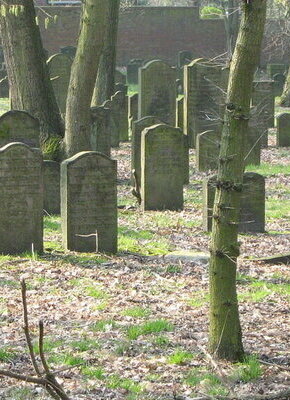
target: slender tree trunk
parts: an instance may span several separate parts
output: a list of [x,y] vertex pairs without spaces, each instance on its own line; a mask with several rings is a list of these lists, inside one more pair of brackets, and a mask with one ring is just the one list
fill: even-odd
[[91,117],[90,108],[99,62],[103,46],[109,7],[108,1],[100,0],[85,0],[83,5],[80,34],[79,34],[77,50],[72,67],[67,99],[64,149],[67,156],[71,156],[80,151],[86,151],[91,149],[90,140]]
[[109,16],[107,24],[107,30],[105,38],[105,41],[100,61],[97,76],[94,92],[92,100],[92,106],[97,106],[102,104],[112,96],[115,92],[115,80],[116,58],[116,51],[118,27],[120,3],[120,0],[108,0],[110,9],[109,10]]
[[213,227],[211,243],[210,278],[210,312],[209,349],[216,357],[232,360],[239,360],[243,355],[242,337],[239,317],[236,288],[236,266],[239,253],[238,232],[239,210],[244,168],[244,150],[245,137],[247,130],[254,72],[258,64],[264,28],[266,12],[266,0],[253,0],[249,3],[243,2],[243,15],[234,55],[231,64],[226,106],[224,125],[222,136],[215,200],[213,212]]
[[281,96],[280,105],[286,107],[290,107],[290,68],[289,68],[284,86],[283,92]]
[[54,94],[50,80],[47,67],[39,29],[36,24],[33,0],[0,0],[1,9],[0,22],[0,29],[5,60],[10,88],[10,94],[11,104],[13,109],[24,110],[28,111],[31,115],[39,119],[40,123],[41,133],[40,141],[42,145],[46,142],[48,138],[59,135],[63,136],[64,127]]

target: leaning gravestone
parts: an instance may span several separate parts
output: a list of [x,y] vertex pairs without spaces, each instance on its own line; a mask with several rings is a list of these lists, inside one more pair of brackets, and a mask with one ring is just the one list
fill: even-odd
[[48,59],[47,63],[49,71],[50,77],[58,105],[60,110],[62,114],[65,114],[66,108],[66,102],[71,70],[72,62],[71,57],[65,54],[60,53],[52,56]]
[[132,138],[132,123],[138,119],[138,93],[136,93],[128,97],[128,120],[129,138]]
[[176,99],[176,91],[175,87],[176,77],[176,72],[174,68],[162,61],[158,60],[154,60],[149,62],[143,67],[139,69],[139,101],[138,118],[140,119],[149,115],[155,116],[165,122],[171,125],[175,125]]
[[49,214],[60,214],[60,164],[57,162],[49,160],[45,160],[43,163],[43,169],[44,191],[44,210]]
[[40,128],[38,119],[32,117],[29,113],[25,111],[12,110],[7,112],[0,117],[0,147],[12,142],[21,142],[26,144],[32,147],[40,147],[39,139],[40,135]]
[[151,116],[141,118],[140,120],[133,121],[132,127],[131,150],[131,172],[135,169],[135,173],[131,180],[133,185],[135,185],[135,181],[137,178],[137,184],[140,188],[141,182],[141,135],[143,130],[148,127],[163,123],[157,117]]
[[274,88],[274,81],[270,80],[262,80],[260,81],[253,82],[253,86],[252,103],[253,106],[257,106],[260,110],[261,116],[266,121],[269,128],[274,126],[275,103]]
[[225,96],[228,78],[228,69],[222,67],[204,59],[196,59],[184,67],[184,133],[189,136],[189,147],[195,147],[196,134],[208,130],[221,130],[222,121],[224,112]]
[[69,250],[84,252],[99,252],[116,253],[117,249],[117,165],[115,161],[102,154],[97,152],[88,151],[79,153],[72,157],[64,161],[61,165],[61,212],[63,239],[64,247]]
[[109,157],[111,153],[111,128],[115,128],[111,126],[111,115],[110,117],[111,110],[103,106],[99,106],[91,108],[91,148],[93,151],[97,151],[104,154]]
[[217,170],[218,164],[219,150],[220,152],[221,131],[212,130],[210,131],[206,131],[197,135],[196,140],[196,162],[198,171],[205,172],[209,170]]
[[143,66],[143,60],[141,59],[132,59],[127,66],[127,83],[130,84],[138,84],[138,74],[139,68]]
[[[243,187],[241,195],[240,215],[239,228],[239,232],[245,233],[248,232],[265,232],[265,180],[263,176],[252,172],[248,172],[244,174],[243,181]],[[216,175],[203,180],[203,227],[205,231],[211,231],[212,227],[212,212],[213,208],[216,184]]]
[[278,115],[276,119],[277,123],[277,145],[280,147],[286,147],[290,146],[290,114],[288,113],[285,113]]
[[184,144],[182,132],[179,128],[175,128],[164,124],[159,124],[145,129],[142,133],[141,146],[141,197],[142,203],[141,205],[143,210],[179,210],[183,209],[183,193],[184,171]]
[[34,149],[22,143],[10,143],[0,149],[0,167],[1,185],[0,200],[1,204],[0,211],[0,253],[7,254],[17,254],[29,251],[42,252],[43,248],[43,192],[42,155],[38,149]]

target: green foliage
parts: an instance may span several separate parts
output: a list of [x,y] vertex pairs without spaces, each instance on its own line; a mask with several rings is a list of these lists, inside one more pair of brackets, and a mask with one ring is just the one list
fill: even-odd
[[[64,341],[59,339],[57,340],[47,338],[44,340],[43,347],[44,352],[48,353],[52,351],[51,350],[55,349],[63,345]],[[37,354],[39,354],[39,345],[37,341],[33,346],[34,352]]]
[[187,351],[182,350],[178,349],[180,350],[177,350],[167,358],[168,363],[171,364],[175,364],[179,365],[184,364],[191,360],[193,358],[193,354]]
[[223,12],[221,9],[214,6],[208,5],[210,6],[205,6],[201,8],[200,13],[200,17],[204,19],[208,19],[219,18],[223,17]]
[[237,363],[238,367],[233,375],[233,377],[236,381],[240,381],[245,383],[258,379],[262,374],[262,369],[260,364],[256,356],[254,355],[249,355],[251,356],[246,356],[244,362],[238,364]]
[[91,330],[96,331],[100,331],[107,332],[112,330],[116,328],[117,326],[116,322],[114,320],[110,319],[106,319],[98,321],[91,326]]
[[167,331],[171,331],[174,329],[173,325],[169,322],[165,320],[156,320],[154,321],[150,321],[145,323],[141,325],[136,325],[130,326],[127,330],[127,335],[129,339],[133,340],[137,339],[140,335],[145,335]]
[[99,348],[100,347],[99,343],[95,340],[86,338],[83,339],[70,342],[70,346],[74,349],[78,351],[83,352],[90,350]]
[[0,362],[7,362],[11,360],[15,355],[15,353],[7,347],[1,347],[0,350]]
[[45,160],[52,160],[59,161],[61,160],[62,152],[62,138],[59,136],[50,136],[45,142],[42,147],[42,150],[43,156]]
[[151,312],[150,310],[140,307],[135,307],[127,309],[122,312],[122,315],[126,316],[130,316],[136,318],[144,318],[149,316]]
[[105,378],[104,371],[101,367],[95,368],[97,367],[92,367],[86,366],[81,369],[82,374],[88,377],[93,378],[100,380],[104,380]]
[[108,387],[113,389],[120,388],[126,390],[130,392],[136,393],[136,394],[141,392],[142,390],[142,386],[131,379],[127,378],[123,378],[118,375],[115,374],[110,376],[106,379],[107,385]]
[[167,347],[170,343],[169,339],[165,336],[162,335],[158,336],[153,340],[153,344],[158,346],[161,347]]

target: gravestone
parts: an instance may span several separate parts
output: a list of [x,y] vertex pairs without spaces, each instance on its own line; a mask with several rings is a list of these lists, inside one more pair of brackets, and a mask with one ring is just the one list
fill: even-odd
[[22,143],[10,143],[0,149],[0,173],[1,185],[0,200],[1,204],[0,211],[0,254],[17,254],[29,251],[42,252],[43,248],[43,172],[42,155],[38,149],[34,149]]
[[183,210],[183,193],[184,171],[184,144],[182,132],[179,128],[175,128],[164,124],[159,124],[147,128],[142,132],[141,145],[141,188],[142,210]]
[[278,115],[276,119],[277,123],[277,145],[280,147],[290,147],[290,114],[288,113],[284,113],[279,115]]
[[62,162],[61,167],[61,216],[64,248],[70,250],[84,252],[95,252],[116,253],[117,249],[117,166],[116,161],[112,160],[108,157],[98,152],[86,151],[88,152],[81,152]]
[[184,92],[183,87],[183,79],[176,79],[176,96],[178,97],[179,95],[183,95]]
[[111,98],[111,108],[115,122],[117,128],[119,133],[119,137],[120,141],[128,141],[129,137],[128,114],[128,97],[124,92],[118,91]]
[[110,116],[111,110],[103,106],[91,107],[91,148],[93,151],[97,151],[104,154],[109,157],[111,153],[111,131],[114,127],[111,126],[112,121]]
[[0,116],[0,147],[12,142],[21,142],[26,144],[32,147],[40,147],[39,139],[40,135],[40,128],[38,119],[35,118],[25,111],[11,110]]
[[[240,216],[239,226],[238,231],[244,233],[251,232],[256,233],[265,231],[265,180],[263,176],[252,172],[248,172],[244,174],[243,181],[243,187],[241,195]],[[216,184],[216,176],[211,176],[203,181],[203,227],[205,231],[211,231],[212,227],[212,213]]]
[[205,172],[211,170],[217,170],[218,164],[218,160],[220,148],[221,135],[221,131],[210,130],[212,131],[206,131],[197,135],[196,140],[196,162],[198,171]]
[[128,124],[129,134],[129,138],[132,138],[132,127],[133,121],[137,120],[138,118],[138,93],[136,93],[128,97]]
[[9,96],[9,84],[7,75],[7,71],[4,56],[3,49],[0,45],[0,98],[8,98]]
[[183,50],[178,52],[178,59],[177,64],[178,68],[181,68],[190,63],[193,59],[193,55],[191,51]]
[[285,75],[285,74],[287,71],[287,66],[284,64],[274,64],[270,63],[272,64],[267,64],[267,72],[270,79],[273,79],[274,75],[277,74],[281,74]]
[[45,160],[43,163],[43,170],[44,192],[44,210],[49,214],[60,214],[60,164],[57,162],[49,160]]
[[260,117],[264,119],[267,123],[268,128],[274,127],[275,102],[274,89],[273,83],[275,83],[271,80],[263,80],[261,81],[253,82],[253,86],[252,103],[253,106],[257,106],[260,110]]
[[189,147],[195,147],[195,142],[197,134],[207,130],[221,130],[223,116],[225,103],[225,96],[228,78],[228,69],[222,67],[209,61],[201,59],[196,59],[184,67],[184,133],[189,136]]
[[115,86],[115,93],[119,91],[124,92],[125,95],[129,94],[128,93],[128,86],[126,84],[120,83],[116,83]]
[[143,66],[143,60],[141,59],[132,59],[127,66],[127,83],[130,84],[138,84],[138,74],[139,68]]
[[74,46],[63,46],[65,47],[61,47],[60,50],[61,53],[66,55],[70,57],[73,60],[75,56],[77,48]]
[[135,179],[137,179],[137,183],[140,188],[141,182],[141,135],[143,130],[148,127],[163,123],[156,117],[152,116],[148,116],[132,122],[132,127],[131,150],[131,172],[135,169],[135,177],[132,175],[131,179],[132,185],[135,185]]
[[182,96],[176,100],[176,123],[175,125],[183,130],[184,124],[183,124],[184,106],[184,97]]
[[[111,147],[119,147],[120,137],[119,127],[118,122],[118,115],[117,113],[117,118],[113,110],[113,105],[112,100],[107,100],[103,103],[102,107],[110,110],[109,117],[110,133],[110,137]],[[94,140],[96,139],[91,139]]]
[[252,108],[250,115],[251,115],[248,124],[248,129],[245,141],[244,155],[245,165],[260,165],[261,151],[262,144],[265,140],[264,138],[268,139],[267,133],[269,128],[265,127],[265,121],[259,117],[259,112],[256,112],[256,108]]
[[50,77],[54,91],[56,97],[57,103],[62,114],[65,114],[66,108],[66,102],[71,70],[72,62],[71,57],[65,54],[59,53],[50,57],[47,62]]
[[139,101],[138,118],[140,119],[146,116],[150,115],[158,117],[163,121],[171,125],[175,125],[176,99],[176,88],[175,90],[176,70],[164,62],[159,60],[154,60],[149,62],[143,67],[139,69]]
[[121,83],[126,84],[126,75],[122,73],[122,72],[117,69],[115,71],[115,83]]
[[286,76],[284,74],[278,73],[273,76],[274,85],[273,83],[274,97],[281,96],[283,92],[284,86],[286,80]]

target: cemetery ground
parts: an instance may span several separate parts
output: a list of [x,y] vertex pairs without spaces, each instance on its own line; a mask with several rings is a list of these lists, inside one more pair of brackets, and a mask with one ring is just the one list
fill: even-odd
[[[113,158],[118,159],[119,253],[115,256],[64,252],[61,245],[60,218],[56,216],[45,216],[45,251],[43,255],[25,254],[18,257],[0,256],[0,286],[0,368],[27,374],[33,374],[23,332],[22,307],[19,280],[25,278],[28,286],[27,297],[30,323],[37,355],[38,320],[43,319],[45,326],[45,354],[53,371],[61,370],[57,375],[72,399],[121,399],[184,400],[198,398],[212,399],[232,397],[242,399],[258,398],[287,389],[290,377],[289,338],[289,289],[290,277],[289,266],[262,263],[250,259],[289,252],[290,228],[290,149],[271,146],[263,151],[261,167],[249,168],[266,176],[266,234],[240,235],[241,255],[238,265],[238,291],[244,344],[247,355],[244,363],[214,362],[206,352],[208,321],[208,267],[206,263],[170,261],[163,256],[179,248],[207,252],[209,234],[202,232],[202,202],[201,183],[205,174],[196,173],[194,150],[190,155],[190,184],[185,187],[185,204],[182,212],[141,212],[129,187],[130,146],[126,143],[113,151]],[[42,389],[8,378],[0,377],[0,399],[49,399]],[[270,136],[270,144],[274,145],[274,136]]]

